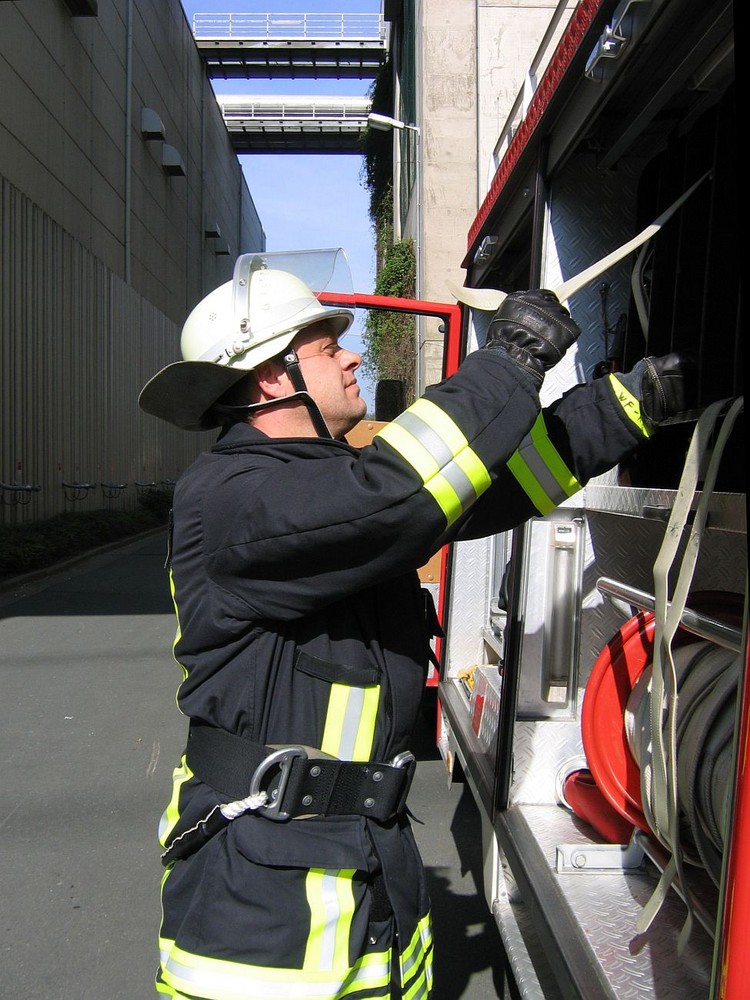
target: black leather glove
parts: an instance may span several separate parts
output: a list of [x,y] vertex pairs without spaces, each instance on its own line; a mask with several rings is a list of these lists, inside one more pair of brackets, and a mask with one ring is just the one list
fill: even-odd
[[695,407],[697,400],[697,369],[692,355],[681,353],[671,353],[661,357],[647,357],[638,362],[628,374],[617,373],[615,377],[639,400],[642,417],[649,431],[653,430],[666,419]]
[[555,366],[578,337],[581,331],[568,312],[560,303],[552,291],[544,290],[512,292],[504,300],[490,324],[485,347],[504,350],[522,367],[528,371],[541,387],[546,371]]

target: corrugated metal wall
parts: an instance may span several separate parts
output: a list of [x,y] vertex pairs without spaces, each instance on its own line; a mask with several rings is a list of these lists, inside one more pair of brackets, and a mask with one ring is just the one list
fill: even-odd
[[3,178],[0,229],[0,387],[2,394],[2,424],[0,428],[0,523],[36,520],[70,509],[134,509],[142,483],[172,483],[213,436],[184,433],[141,413],[137,405],[138,392],[146,380],[165,364],[179,358],[179,329]]

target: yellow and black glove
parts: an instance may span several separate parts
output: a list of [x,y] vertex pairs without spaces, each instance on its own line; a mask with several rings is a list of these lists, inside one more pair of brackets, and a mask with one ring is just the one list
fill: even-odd
[[651,432],[667,419],[685,412],[696,406],[697,398],[697,369],[693,358],[688,354],[676,352],[659,357],[647,357],[638,362],[628,374],[617,373],[616,377],[639,402],[642,417],[647,429]]

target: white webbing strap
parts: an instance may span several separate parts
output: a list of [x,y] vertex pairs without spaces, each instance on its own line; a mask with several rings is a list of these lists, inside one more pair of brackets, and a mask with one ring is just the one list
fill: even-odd
[[[739,397],[731,403],[712,450],[694,520],[681,562],[672,602],[668,598],[669,576],[680,544],[714,428],[728,400],[723,400],[708,406],[699,419],[690,444],[683,473],[661,547],[653,568],[655,605],[654,614],[655,621],[650,723],[651,743],[641,772],[644,815],[657,837],[671,851],[671,860],[664,870],[658,885],[635,925],[640,934],[649,927],[662,905],[673,879],[677,876],[685,887],[679,836],[679,805],[677,787],[676,723],[677,717],[677,682],[672,646],[688,596],[707,518],[709,501],[714,488],[724,447],[737,417],[743,411],[743,398]],[[685,890],[688,915],[678,940],[678,953],[682,953],[692,931],[693,913],[688,894]]]
[[[622,260],[649,240],[656,234],[711,173],[709,170],[692,185],[649,225],[634,237],[582,271],[551,289],[561,302],[565,301],[607,270]],[[475,310],[495,312],[506,298],[508,293],[497,289],[460,287],[448,280],[446,284],[453,297]]]

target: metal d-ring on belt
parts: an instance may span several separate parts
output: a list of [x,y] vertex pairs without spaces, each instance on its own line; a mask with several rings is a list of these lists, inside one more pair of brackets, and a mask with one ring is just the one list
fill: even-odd
[[314,748],[299,745],[271,746],[262,745],[217,728],[192,722],[190,727],[186,752],[187,765],[194,775],[229,800],[213,809],[203,820],[171,842],[162,856],[163,865],[190,856],[212,836],[243,812],[252,811],[269,819],[278,821],[322,815],[361,815],[380,821],[386,821],[404,810],[416,763],[414,755],[406,750],[387,762],[346,761],[331,757]]

